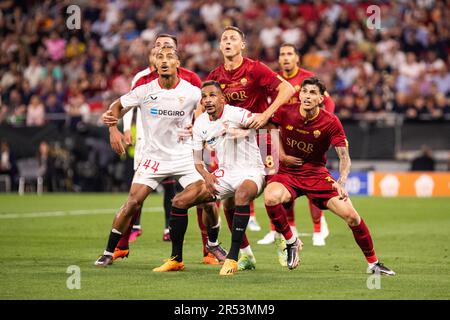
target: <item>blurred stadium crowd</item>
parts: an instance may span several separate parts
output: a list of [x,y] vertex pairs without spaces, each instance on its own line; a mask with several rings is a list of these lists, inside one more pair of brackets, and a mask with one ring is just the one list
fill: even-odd
[[[58,127],[76,131],[80,124],[101,125],[99,117],[113,100],[128,91],[134,74],[148,66],[148,49],[159,32],[177,35],[183,66],[198,73],[201,79],[222,62],[218,41],[224,27],[235,24],[245,32],[247,43],[246,56],[261,60],[278,72],[278,47],[285,42],[294,43],[300,51],[302,67],[313,71],[323,79],[336,103],[336,112],[342,120],[379,120],[399,115],[407,121],[450,121],[450,2],[443,0],[356,1],[256,0],[181,0],[177,1],[147,0],[73,0],[69,1],[35,0],[21,1],[5,0],[0,2],[0,123],[17,127],[28,126],[42,126],[51,122]],[[66,8],[73,3],[81,8],[81,29],[69,30],[66,25]],[[381,10],[381,29],[368,29],[366,7],[377,4]]]
[[[238,25],[247,35],[247,56],[266,62],[273,70],[278,70],[277,56],[279,45],[284,42],[296,43],[301,54],[302,66],[315,72],[323,78],[336,101],[337,111],[341,119],[381,116],[391,112],[403,114],[408,119],[428,120],[450,118],[450,86],[449,59],[450,6],[448,1],[429,0],[403,1],[339,1],[312,1],[290,0],[283,1],[241,0],[212,1],[206,0],[157,1],[153,0],[69,1],[10,1],[0,3],[0,86],[1,96],[0,123],[34,126],[69,118],[69,124],[73,126],[80,121],[97,124],[98,117],[111,99],[128,91],[133,75],[147,65],[147,49],[159,32],[171,33],[177,36],[184,66],[198,73],[202,78],[222,61],[218,48],[218,39],[225,25]],[[82,10],[81,30],[68,30],[66,7],[71,4],[78,4]],[[381,9],[381,30],[366,27],[366,7],[375,2]]]

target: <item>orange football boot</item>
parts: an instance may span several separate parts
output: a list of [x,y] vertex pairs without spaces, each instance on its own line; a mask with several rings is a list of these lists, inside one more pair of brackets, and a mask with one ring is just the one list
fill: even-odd
[[129,249],[120,249],[116,247],[113,256],[113,261],[119,258],[127,258],[129,255]]
[[203,264],[207,264],[214,265],[223,264],[223,261],[221,264],[212,253],[208,253],[207,255],[203,257]]
[[170,259],[167,259],[165,263],[159,267],[153,269],[154,272],[160,272],[179,271],[183,271],[185,267],[183,262],[179,262],[175,260],[175,257],[171,257]]

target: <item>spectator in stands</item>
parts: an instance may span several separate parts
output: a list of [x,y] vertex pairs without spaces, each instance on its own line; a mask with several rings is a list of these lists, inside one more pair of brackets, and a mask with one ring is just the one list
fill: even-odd
[[43,126],[45,123],[45,109],[38,95],[34,95],[31,97],[31,101],[27,108],[26,123],[27,126]]
[[435,161],[433,157],[431,148],[427,145],[423,145],[421,148],[421,154],[417,157],[412,160],[411,167],[411,171],[434,171],[435,169]]
[[37,158],[39,166],[38,172],[39,176],[43,177],[44,191],[53,192],[55,188],[56,184],[55,177],[56,177],[55,166],[55,159],[51,152],[51,149],[47,141],[42,141],[39,145],[37,154]]
[[8,175],[10,179],[12,189],[16,189],[15,188],[17,177],[17,170],[16,159],[14,153],[10,150],[10,146],[6,140],[0,140],[0,175]]
[[45,103],[45,107],[46,119],[49,123],[53,123],[54,124],[60,129],[61,129],[65,122],[65,111],[63,105],[60,100],[59,101],[56,95],[57,94],[51,93],[47,98]]

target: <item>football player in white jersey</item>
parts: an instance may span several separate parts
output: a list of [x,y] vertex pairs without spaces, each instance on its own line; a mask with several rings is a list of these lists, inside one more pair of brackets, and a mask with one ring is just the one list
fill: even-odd
[[[110,128],[110,140],[111,144],[124,145],[131,145],[133,141],[131,134],[131,129],[133,118],[133,113],[136,113],[136,130],[134,160],[134,172],[140,163],[144,141],[144,135],[141,123],[141,113],[139,108],[131,112],[127,112],[123,117],[123,134],[116,128]],[[155,67],[156,53],[164,46],[173,46],[176,50],[177,46],[177,38],[172,35],[163,33],[156,36],[154,45],[149,54],[149,66],[135,75],[131,84],[131,89],[149,82],[157,78],[157,74]],[[141,211],[140,210],[132,220],[132,224],[129,228],[123,235],[114,252],[113,259],[124,258],[129,256],[129,243],[135,240],[142,232],[140,224]],[[170,241],[169,224],[171,202],[176,193],[180,191],[180,184],[172,178],[168,178],[161,183],[164,190],[164,198],[165,226],[163,236],[163,241]],[[203,213],[203,206],[197,206],[197,217],[198,223],[201,233],[203,249],[203,263],[208,264],[217,264],[222,263],[211,253],[206,249],[207,238],[207,229],[206,224],[214,222],[209,220],[211,213]],[[199,88],[201,87],[201,80],[196,73],[181,67],[178,70],[178,76]],[[111,111],[108,110],[103,115],[103,119],[109,119]],[[209,211],[212,207],[206,207]]]
[[[114,219],[106,249],[103,254],[96,260],[95,265],[105,267],[112,264],[114,250],[123,233],[127,230],[133,217],[141,207],[144,200],[158,185],[161,181],[170,176],[178,178],[181,185],[189,190],[205,184],[200,174],[196,171],[193,158],[191,144],[180,140],[178,136],[178,131],[183,129],[192,121],[195,109],[201,97],[200,89],[178,77],[177,70],[180,64],[178,54],[172,46],[163,46],[156,55],[156,65],[158,72],[158,78],[148,83],[137,87],[114,102],[111,107],[113,119],[108,125],[115,126],[118,120],[128,111],[136,107],[141,108],[141,118],[145,141],[141,161],[135,173],[127,201],[119,210]],[[112,145],[114,151],[120,154],[123,150],[123,146],[119,143]],[[187,209],[186,211],[186,225],[169,226],[173,229],[187,228]],[[172,241],[178,242],[179,234],[171,233]],[[218,225],[218,215],[210,218]],[[172,210],[171,215],[180,215],[180,212]],[[173,223],[178,223],[175,218]]]
[[[171,207],[178,212],[182,212],[199,203],[216,199],[225,199],[234,196],[236,210],[233,219],[231,246],[223,266],[220,271],[220,275],[228,276],[237,272],[238,268],[237,260],[242,239],[250,217],[250,204],[263,190],[265,183],[265,169],[260,153],[254,129],[247,129],[247,123],[253,120],[253,114],[245,109],[225,104],[225,97],[218,82],[212,80],[203,83],[201,104],[206,111],[197,118],[193,127],[193,151],[196,169],[203,177],[205,183],[192,185],[174,197]],[[184,269],[184,262],[173,255],[182,255],[182,237],[179,244],[173,243],[172,250],[172,258],[154,271],[175,271]],[[211,174],[207,171],[203,162],[203,151],[206,145],[215,150],[218,158],[218,169]],[[208,246],[216,246],[219,244],[208,241]],[[170,220],[180,218],[172,215]],[[186,230],[182,230],[183,237]],[[178,225],[173,224],[175,229]],[[176,251],[173,246],[177,246]]]

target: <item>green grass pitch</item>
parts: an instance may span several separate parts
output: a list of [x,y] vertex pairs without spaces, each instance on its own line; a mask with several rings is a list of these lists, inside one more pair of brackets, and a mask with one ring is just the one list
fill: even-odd
[[[351,231],[340,219],[328,212],[326,214],[331,233],[325,247],[313,247],[310,236],[303,236],[304,248],[301,254],[302,263],[296,270],[290,271],[278,264],[275,249],[272,245],[259,245],[255,242],[264,236],[268,229],[268,220],[261,198],[256,201],[257,217],[264,230],[258,232],[248,232],[257,261],[257,270],[240,272],[233,277],[218,276],[220,266],[201,265],[201,242],[195,213],[191,210],[184,254],[186,271],[170,273],[153,273],[152,268],[159,266],[170,253],[170,243],[162,242],[163,216],[161,195],[153,195],[146,201],[142,218],[143,234],[131,247],[130,257],[116,262],[105,270],[94,267],[93,262],[104,249],[114,213],[126,198],[126,194],[45,194],[40,197],[33,195],[20,196],[0,194],[0,299],[245,299],[450,299],[450,198],[419,199],[407,198],[388,199],[384,198],[354,197],[353,202],[371,230],[378,256],[387,265],[398,273],[394,278],[382,277],[379,289],[368,289],[365,259],[354,241]],[[312,233],[312,225],[306,202],[303,197],[297,201],[296,212],[297,225],[301,233]],[[66,283],[68,277],[67,268],[72,265],[79,266],[81,271],[81,289],[68,290]],[[230,236],[222,214],[223,223],[220,238],[225,247],[229,248]]]

